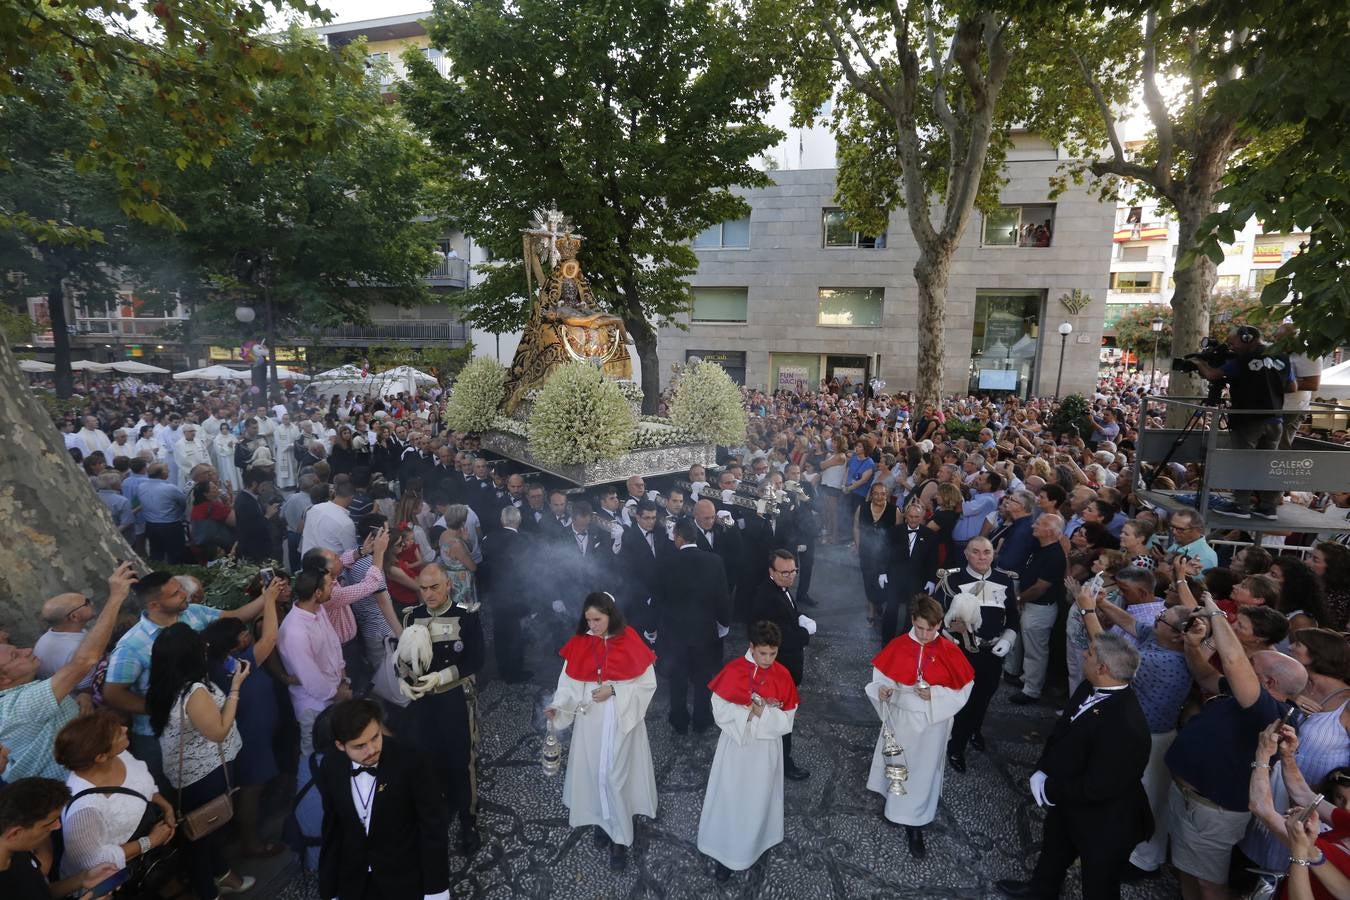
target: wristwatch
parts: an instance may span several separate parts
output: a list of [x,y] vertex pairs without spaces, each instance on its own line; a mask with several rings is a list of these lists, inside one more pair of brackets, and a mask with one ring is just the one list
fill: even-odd
[[140,854],[143,856],[149,852],[152,848],[152,844],[151,840],[148,836],[144,836],[138,839],[138,843]]

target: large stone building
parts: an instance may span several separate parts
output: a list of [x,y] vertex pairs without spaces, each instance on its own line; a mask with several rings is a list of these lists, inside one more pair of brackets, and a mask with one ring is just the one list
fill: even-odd
[[[686,329],[663,328],[659,337],[663,384],[691,355],[719,361],[740,381],[759,387],[814,386],[821,378],[881,376],[892,390],[915,387],[918,362],[918,296],[912,270],[919,254],[903,210],[892,213],[886,235],[859,235],[845,228],[836,204],[833,168],[772,172],[773,186],[742,192],[751,208],[749,218],[717,225],[694,241],[701,265],[692,280],[694,298]],[[1031,135],[1019,135],[1008,158],[1001,207],[987,216],[976,212],[953,262],[947,296],[944,391],[1009,390],[1024,396],[1054,394],[1063,349],[1063,393],[1088,390],[1095,384],[1109,273],[1110,234],[1116,210],[1080,187],[1049,200],[1049,181],[1063,161],[1056,148]],[[1064,322],[1073,327],[1066,339],[1059,330]]]

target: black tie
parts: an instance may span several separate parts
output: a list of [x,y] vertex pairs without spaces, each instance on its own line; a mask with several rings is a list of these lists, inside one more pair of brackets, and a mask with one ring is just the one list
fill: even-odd
[[377,769],[373,767],[358,766],[351,770],[351,777],[355,778],[362,774],[367,774],[373,777],[377,775]]

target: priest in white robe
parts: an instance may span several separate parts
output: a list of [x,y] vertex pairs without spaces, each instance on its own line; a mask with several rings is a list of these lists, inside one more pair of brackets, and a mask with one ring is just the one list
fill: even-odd
[[634,840],[633,816],[656,816],[657,794],[652,758],[644,718],[656,689],[655,656],[635,630],[625,625],[611,595],[600,591],[587,596],[579,631],[559,652],[566,662],[552,700],[545,713],[557,730],[573,728],[562,795],[571,827],[597,826],[596,845],[610,848],[610,867],[617,871],[627,866],[627,848]]
[[[873,660],[873,676],[864,691],[882,720],[866,787],[885,796],[884,816],[888,821],[905,826],[910,854],[919,859],[926,855],[922,828],[935,818],[943,780],[947,742],[955,715],[967,703],[973,687],[974,671],[957,644],[939,634],[943,617],[941,605],[929,595],[917,595],[911,603],[911,630],[891,641]],[[888,728],[901,749],[909,777],[903,782],[904,794],[890,791],[884,752]]]
[[291,422],[290,413],[283,413],[280,421],[274,428],[272,434],[273,457],[275,461],[275,483],[279,489],[294,489],[298,483],[298,464],[292,449],[295,441],[301,436],[301,429]]
[[218,476],[222,487],[232,494],[242,489],[243,485],[234,462],[235,450],[237,439],[234,428],[235,424],[232,419],[222,424],[214,442]]
[[180,484],[186,489],[190,488],[192,468],[200,464],[212,465],[208,444],[201,435],[199,427],[195,423],[187,422],[181,428],[181,435],[173,449],[174,460],[179,474]]
[[130,458],[136,455],[134,444],[129,440],[130,435],[126,428],[118,428],[114,432],[112,445],[104,451],[111,464],[118,457]]
[[113,460],[106,452],[112,443],[107,436],[99,427],[98,419],[94,416],[85,416],[83,422],[83,428],[75,434],[79,446],[86,458],[95,453],[103,453],[108,464],[111,465]]
[[792,731],[799,699],[791,673],[776,660],[782,632],[773,623],[761,622],[750,625],[750,647],[743,657],[730,661],[711,682],[713,717],[721,732],[705,794],[697,837],[698,851],[715,859],[717,881],[727,881],[733,872],[749,869],[763,853],[784,840],[783,807],[784,757],[781,738]]
[[162,445],[155,433],[153,425],[147,424],[139,427],[139,436],[133,447],[135,454],[146,458],[152,461],[162,460]]

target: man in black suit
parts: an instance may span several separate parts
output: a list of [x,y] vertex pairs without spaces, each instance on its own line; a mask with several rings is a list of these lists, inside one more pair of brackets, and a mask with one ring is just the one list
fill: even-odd
[[[815,622],[800,612],[790,590],[798,574],[798,562],[795,554],[785,549],[775,549],[769,556],[768,578],[760,583],[747,606],[748,622],[752,624],[763,621],[771,622],[779,627],[782,637],[777,659],[789,672],[798,687],[802,683],[804,674],[804,650],[815,627]],[[810,772],[796,765],[791,756],[792,737],[790,733],[783,736],[784,774],[789,780],[803,780],[809,777]]]
[[533,595],[528,563],[531,553],[531,538],[521,532],[521,511],[509,505],[500,511],[500,529],[485,536],[481,543],[483,561],[476,573],[485,603],[493,619],[494,631],[494,650],[499,675],[505,682],[514,684],[526,681],[534,674],[524,670],[521,621],[531,610]]
[[325,753],[317,781],[324,808],[318,876],[320,897],[341,900],[403,900],[449,894],[447,821],[438,791],[431,789],[437,776],[427,758],[382,735],[382,707],[371,699],[351,699],[338,704],[329,712],[337,753]]
[[1152,833],[1152,817],[1141,779],[1150,754],[1151,742],[1147,720],[1130,682],[1139,665],[1139,653],[1119,634],[1099,634],[1090,644],[1084,659],[1084,681],[1066,704],[1031,777],[1031,792],[1038,805],[1048,807],[1040,854],[1030,881],[1004,879],[995,885],[1006,896],[1016,898],[1057,898],[1065,875],[1075,859],[1081,860],[1082,896],[1107,900],[1120,897],[1121,878],[1133,847]]
[[249,467],[243,474],[244,488],[236,495],[233,506],[236,518],[236,531],[239,557],[254,562],[265,562],[278,558],[279,554],[273,545],[271,521],[276,515],[281,505],[273,503],[264,504],[260,494],[265,484],[271,480],[271,470],[259,467]]
[[730,522],[730,513],[719,518],[719,513],[712,500],[699,500],[694,506],[693,519],[698,548],[715,554],[722,559],[728,593],[733,594],[737,585],[736,578],[741,569],[743,546],[738,528]]
[[548,510],[540,522],[540,532],[548,540],[567,538],[567,533],[571,523],[568,507],[569,498],[566,492],[560,489],[554,489],[548,493]]
[[621,594],[626,618],[650,645],[654,643],[659,624],[655,599],[659,593],[659,563],[674,550],[672,543],[663,530],[657,527],[658,507],[654,501],[643,499],[636,503],[630,516],[634,524],[624,532],[617,563],[622,580]]
[[582,499],[572,504],[572,513],[568,525],[559,531],[557,555],[563,561],[555,585],[557,590],[551,590],[554,611],[564,616],[570,629],[581,613],[581,603],[590,592],[611,588],[608,578],[613,558],[609,534],[593,527],[593,516],[590,504]]
[[892,544],[889,569],[882,577],[886,579],[887,599],[882,618],[882,646],[888,644],[909,621],[909,603],[915,594],[923,592],[925,585],[934,579],[936,564],[935,533],[924,526],[925,510],[921,504],[913,503],[906,507],[904,513],[904,527],[892,530]]
[[696,732],[703,733],[714,724],[709,683],[722,664],[722,638],[726,635],[731,615],[731,599],[721,558],[696,546],[699,534],[695,524],[685,521],[676,526],[674,541],[675,552],[658,562],[659,616],[658,640],[662,655],[668,661],[670,681],[670,704],[669,721],[677,734],[686,734],[690,723],[687,695],[690,681],[694,684],[692,724]]
[[522,517],[521,526],[522,533],[536,535],[540,533],[544,524],[550,515],[545,500],[545,490],[541,484],[530,484],[525,490],[526,505],[521,508]]

